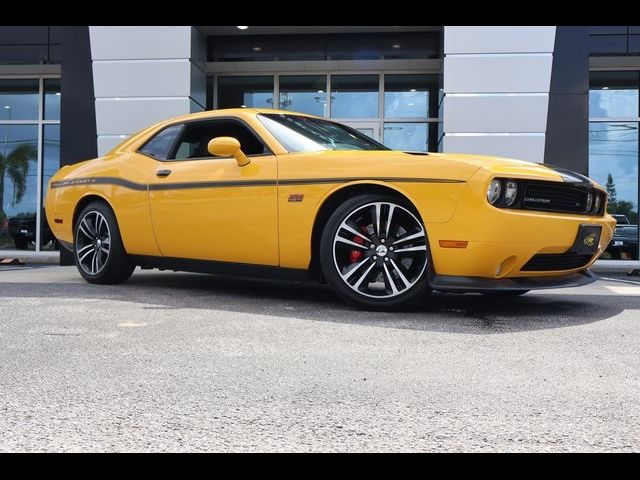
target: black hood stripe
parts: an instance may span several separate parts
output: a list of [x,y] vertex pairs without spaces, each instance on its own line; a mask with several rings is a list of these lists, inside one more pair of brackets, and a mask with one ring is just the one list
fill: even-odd
[[544,166],[557,173],[562,177],[564,182],[573,184],[577,186],[594,187],[592,180],[586,176],[576,172],[560,167],[555,166],[550,164],[540,163],[539,165]]

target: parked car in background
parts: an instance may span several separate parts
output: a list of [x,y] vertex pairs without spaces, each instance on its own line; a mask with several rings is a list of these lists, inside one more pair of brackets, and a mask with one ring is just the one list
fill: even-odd
[[616,227],[611,241],[606,250],[611,255],[612,259],[629,259],[633,260],[638,259],[638,225],[623,224],[619,223]]
[[611,215],[616,221],[618,225],[629,225],[630,223],[626,215],[622,214],[611,214]]
[[[36,215],[34,214],[26,216],[22,216],[10,217],[8,221],[8,232],[14,241],[16,249],[23,250],[27,250],[31,241],[35,242],[36,236]],[[52,241],[56,241],[45,218],[43,223],[42,240],[42,245],[45,245]]]

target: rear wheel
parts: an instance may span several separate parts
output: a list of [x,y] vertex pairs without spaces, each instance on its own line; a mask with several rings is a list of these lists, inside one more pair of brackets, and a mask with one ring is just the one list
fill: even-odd
[[92,202],[84,208],[78,217],[74,231],[74,246],[77,268],[84,279],[90,283],[101,284],[110,284],[121,283],[130,277],[135,267],[129,259],[123,246],[115,215],[107,205],[101,202]]
[[357,196],[343,203],[332,215],[325,226],[320,243],[320,263],[327,282],[338,295],[351,304],[361,308],[376,310],[397,310],[409,307],[421,300],[429,290],[427,277],[428,271],[429,255],[426,231],[414,208],[402,200],[388,195],[371,194]]

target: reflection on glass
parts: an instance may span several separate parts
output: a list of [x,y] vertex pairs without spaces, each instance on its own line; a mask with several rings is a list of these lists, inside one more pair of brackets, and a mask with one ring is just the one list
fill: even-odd
[[38,109],[39,83],[37,79],[0,79],[0,120],[38,120]]
[[38,132],[38,125],[12,125],[6,124],[0,126],[0,249],[22,249],[35,248],[35,234],[37,202],[37,160],[38,148],[37,144]]
[[322,75],[298,75],[294,76],[280,76],[280,109],[310,114],[325,117],[327,109],[326,76]]
[[385,75],[385,79],[384,114],[386,118],[425,118],[430,116],[437,117],[437,75],[430,75],[399,74],[395,75]]
[[426,152],[428,148],[428,136],[427,123],[384,123],[384,144],[393,150]]
[[374,134],[374,129],[372,128],[356,128],[357,131],[364,134],[373,139],[375,139]]
[[[42,181],[42,200],[44,206],[44,199],[47,193],[48,185],[50,179],[60,167],[60,125],[45,125],[43,135],[43,145],[42,156],[43,160]],[[41,218],[41,250],[53,250],[58,248],[57,244],[48,224],[44,208],[43,207]]]
[[222,76],[218,78],[218,108],[236,108],[240,107],[255,108],[275,108],[273,104],[274,84],[274,80],[273,76]]
[[331,77],[331,114],[332,118],[377,118],[379,115],[378,109],[379,75],[335,75]]
[[589,106],[589,117],[594,118],[633,117],[638,117],[639,112],[638,79],[638,72],[626,71],[618,72],[591,72],[590,77]]
[[602,258],[627,259],[638,260],[638,122],[591,122],[589,128],[589,176],[606,188],[608,193],[608,213],[621,215],[620,220],[626,217],[630,225],[617,227],[616,233]]
[[49,120],[59,120],[60,118],[61,90],[59,77],[54,79],[44,79],[44,119]]
[[257,117],[288,152],[310,152],[326,150],[389,150],[387,147],[354,129],[346,125],[304,115],[288,114],[262,114]]

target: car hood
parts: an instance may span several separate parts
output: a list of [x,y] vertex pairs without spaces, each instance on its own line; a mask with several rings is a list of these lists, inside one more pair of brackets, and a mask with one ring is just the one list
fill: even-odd
[[552,181],[570,183],[580,186],[585,186],[602,188],[601,186],[589,178],[579,173],[560,167],[549,164],[536,163],[510,158],[483,155],[463,154],[439,153],[431,153],[430,156],[439,157],[446,159],[453,162],[458,162],[470,164],[487,171],[496,176]]
[[[316,152],[304,152],[288,154],[294,156],[301,155],[311,159],[321,155],[322,159],[316,164],[331,171],[342,170],[347,163],[353,171],[365,171],[370,175],[418,177],[428,175],[435,178],[468,181],[477,173],[484,171],[487,176],[567,182],[582,186],[592,186],[596,183],[580,174],[554,166],[508,158],[484,155],[416,152],[383,150],[375,151],[353,150],[325,150]],[[312,176],[325,174],[320,171],[310,172],[306,174]]]

